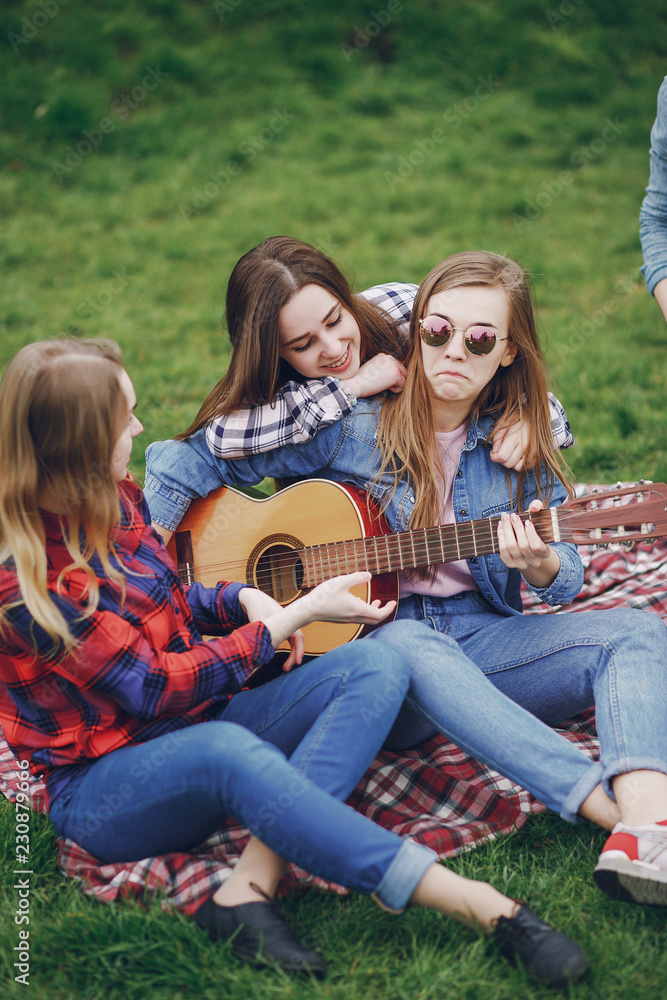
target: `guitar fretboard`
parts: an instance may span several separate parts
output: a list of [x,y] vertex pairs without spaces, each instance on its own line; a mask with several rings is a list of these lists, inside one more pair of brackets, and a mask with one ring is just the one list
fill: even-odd
[[[442,526],[408,530],[394,534],[326,543],[305,548],[299,551],[304,571],[304,587],[310,588],[331,577],[366,569],[374,575],[471,558],[498,552],[497,530],[500,518],[496,516],[487,519]],[[531,515],[521,514],[521,519],[525,521],[530,517],[540,537],[548,544],[558,540],[557,519],[553,510],[548,510]]]

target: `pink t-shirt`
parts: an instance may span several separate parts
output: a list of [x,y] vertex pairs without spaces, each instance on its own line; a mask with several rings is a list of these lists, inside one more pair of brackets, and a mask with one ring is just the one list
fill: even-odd
[[[432,583],[426,580],[416,579],[409,580],[404,572],[399,573],[399,596],[403,598],[414,593],[440,597],[446,597],[464,591],[478,589],[465,560],[440,564]],[[467,423],[452,432],[436,432],[436,441],[445,476],[445,494],[441,510],[440,524],[455,524],[452,495],[453,491],[453,481],[458,468],[461,451],[467,436]]]

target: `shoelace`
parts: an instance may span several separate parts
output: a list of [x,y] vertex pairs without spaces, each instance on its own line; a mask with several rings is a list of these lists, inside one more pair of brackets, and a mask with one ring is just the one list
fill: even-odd
[[493,921],[494,933],[501,946],[508,944],[516,949],[522,943],[532,943],[538,934],[546,929],[544,926],[535,927],[526,925],[520,918],[521,908],[526,905],[523,901],[515,901],[518,909],[509,917],[500,917]]
[[647,830],[641,827],[635,827],[629,826],[619,823],[612,832],[612,836],[616,832],[626,833],[636,838],[638,842],[638,847],[640,841],[654,843],[655,847],[647,847],[645,855],[639,860],[650,863],[664,851],[667,851],[667,826],[663,827],[664,832],[656,830]]
[[282,910],[277,904],[276,900],[271,897],[259,886],[253,882],[249,883],[250,888],[264,898],[271,908],[275,915],[281,919],[283,923],[286,923],[286,917]]

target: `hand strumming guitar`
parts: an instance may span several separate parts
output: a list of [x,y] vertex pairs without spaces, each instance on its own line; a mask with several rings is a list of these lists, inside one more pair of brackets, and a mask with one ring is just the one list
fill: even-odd
[[383,605],[379,600],[368,603],[350,593],[351,588],[367,584],[372,576],[367,572],[356,572],[325,581],[285,607],[263,592],[250,588],[243,588],[239,593],[239,599],[250,621],[262,621],[270,631],[273,645],[277,648],[283,641],[288,640],[291,648],[283,669],[287,671],[303,661],[304,641],[300,629],[314,621],[343,622],[357,622],[363,624],[378,624],[396,609],[396,601],[390,601]]

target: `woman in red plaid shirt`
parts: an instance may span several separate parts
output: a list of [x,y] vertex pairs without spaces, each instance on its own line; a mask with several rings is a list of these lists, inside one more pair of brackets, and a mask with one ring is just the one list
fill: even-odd
[[232,816],[254,835],[231,876],[194,916],[215,940],[231,938],[238,955],[322,976],[326,962],[295,937],[271,903],[287,859],[315,874],[372,896],[382,907],[398,913],[410,903],[425,905],[494,933],[504,955],[517,956],[542,980],[559,985],[582,975],[588,966],[580,947],[486,883],[470,882],[439,865],[432,850],[386,831],[343,804],[388,735],[408,689],[409,673],[404,657],[376,636],[335,650],[259,688],[244,688],[248,674],[274,657],[275,647],[289,638],[288,668],[303,658],[302,626],[314,620],[380,622],[394,606],[364,603],[349,592],[368,577],[361,572],[327,582],[285,608],[254,588],[232,583],[183,589],[160,537],[153,531],[142,493],[127,471],[134,438],[143,428],[135,414],[136,396],[115,344],[106,341],[57,340],[27,345],[10,363],[0,387],[0,721],[9,746],[46,781],[50,815],[58,835],[75,840],[102,861],[126,861],[167,852],[192,850]]

